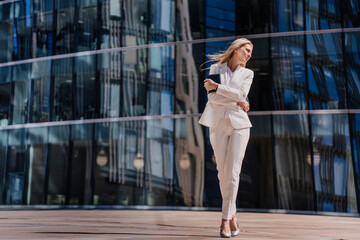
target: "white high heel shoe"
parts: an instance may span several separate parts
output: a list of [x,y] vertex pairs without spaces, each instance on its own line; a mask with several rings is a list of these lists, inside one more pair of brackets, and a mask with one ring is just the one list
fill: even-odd
[[222,226],[220,226],[220,236],[222,238],[230,238],[232,236],[232,232],[228,233],[223,233],[221,232],[222,230]]
[[235,237],[235,236],[239,235],[240,231],[239,221],[236,219],[236,225],[238,229],[234,231],[231,231],[231,237]]

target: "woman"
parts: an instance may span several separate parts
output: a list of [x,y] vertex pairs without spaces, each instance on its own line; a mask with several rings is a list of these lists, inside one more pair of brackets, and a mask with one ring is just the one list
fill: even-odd
[[219,62],[210,66],[210,74],[220,74],[221,85],[210,79],[204,79],[204,86],[208,92],[208,101],[205,109],[200,119],[199,123],[210,128],[210,141],[215,155],[219,181],[222,198],[222,221],[220,229],[220,236],[228,238],[239,234],[239,228],[236,216],[236,200],[239,182],[239,177],[243,159],[250,134],[251,123],[246,112],[250,109],[249,103],[246,101],[250,88],[254,74],[252,70],[245,68],[247,61],[251,58],[253,47],[252,43],[247,39],[241,38],[234,41],[224,53],[209,55],[211,60],[216,60]]

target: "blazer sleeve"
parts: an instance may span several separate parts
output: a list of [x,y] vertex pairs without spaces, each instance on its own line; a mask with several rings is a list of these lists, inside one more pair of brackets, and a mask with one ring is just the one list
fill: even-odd
[[247,97],[248,93],[249,93],[253,78],[254,74],[252,70],[249,70],[249,72],[244,79],[239,89],[232,88],[221,84],[219,84],[216,93],[217,94],[230,99],[236,102],[240,102],[244,101]]
[[[217,94],[213,92],[208,94],[208,101],[212,104],[225,106],[229,106],[236,107],[237,105],[238,104],[234,101],[230,99]],[[209,74],[214,74],[218,73],[218,65],[214,64],[212,65],[211,65]],[[219,85],[220,87],[220,84]]]

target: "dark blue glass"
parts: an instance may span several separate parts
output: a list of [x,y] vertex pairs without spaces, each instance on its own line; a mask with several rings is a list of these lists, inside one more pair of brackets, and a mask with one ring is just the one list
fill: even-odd
[[317,207],[317,211],[344,212],[357,212],[356,197],[354,182],[352,157],[351,155],[348,116],[344,114],[323,114],[319,115],[311,115],[312,138],[313,144],[313,163],[314,179]]
[[341,1],[342,5],[342,11],[344,26],[345,27],[349,28],[358,27],[360,26],[360,5],[358,0],[343,0]]
[[228,0],[220,2],[215,0],[206,0],[206,17],[205,21],[206,31],[206,37],[209,38],[231,36],[235,34],[235,5],[234,1],[230,1]]
[[272,1],[271,22],[271,31],[274,32],[299,31],[304,30],[303,7],[303,0],[274,0]]
[[[243,0],[241,1],[235,1],[235,12],[236,18],[235,16],[236,26],[236,35],[249,34],[264,33],[268,33],[270,30],[270,19],[269,15],[272,14],[270,10],[270,1],[266,0]],[[222,2],[221,0],[217,2]]]
[[345,45],[346,67],[347,86],[348,102],[348,107],[354,109],[360,109],[360,39],[360,33],[345,33]]
[[341,22],[342,20],[340,11],[341,7],[341,0],[330,0],[326,1],[318,0],[305,0],[305,12],[306,26],[306,30],[334,29],[341,28]]
[[341,34],[337,33],[332,34],[312,35],[307,35],[307,60],[309,92],[310,109],[341,109],[346,108],[346,104],[345,75],[343,63],[343,55]]
[[350,120],[352,143],[351,141],[352,146],[352,150],[354,162],[354,169],[355,187],[357,188],[357,192],[358,208],[360,205],[360,200],[359,202],[360,196],[360,114],[351,114],[350,116]]
[[303,36],[297,36],[295,37],[280,37],[271,39],[271,46],[272,44],[271,54],[273,67],[272,71],[273,83],[273,94],[274,110],[299,110],[307,108],[307,90],[305,79],[305,69],[304,50],[303,52],[304,45]]
[[278,199],[278,208],[285,209],[310,210],[314,210],[313,193],[313,182],[311,168],[311,162],[309,136],[308,121],[307,115],[275,115],[273,123],[275,147],[274,151],[275,161],[275,169],[277,185]]

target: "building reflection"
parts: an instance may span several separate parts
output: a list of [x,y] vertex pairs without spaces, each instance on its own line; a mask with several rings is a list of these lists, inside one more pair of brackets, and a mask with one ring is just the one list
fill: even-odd
[[206,54],[217,52],[230,44],[234,37],[247,35],[255,45],[252,59],[247,66],[256,72],[249,98],[252,111],[250,115],[253,126],[242,170],[238,202],[238,207],[343,212],[358,212],[360,193],[359,142],[360,70],[359,39],[359,5],[352,0],[340,1],[259,0],[251,1],[126,0],[30,1],[0,2],[0,204],[87,205],[128,205],[221,207],[221,200],[213,154],[208,138],[208,130],[198,124],[199,115],[203,110],[208,97],[201,83],[208,72],[200,67],[206,60]]

